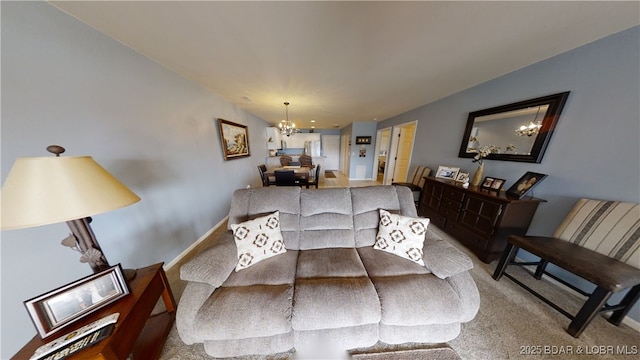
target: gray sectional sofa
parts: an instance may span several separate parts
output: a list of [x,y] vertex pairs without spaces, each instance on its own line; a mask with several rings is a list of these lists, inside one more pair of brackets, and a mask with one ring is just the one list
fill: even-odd
[[439,343],[454,339],[459,335],[462,323],[470,321],[475,317],[480,303],[478,290],[468,271],[473,265],[467,256],[428,230],[423,249],[423,265],[374,248],[380,220],[379,209],[405,216],[417,217],[411,190],[401,186],[374,186],[360,188],[305,189],[294,187],[272,187],[237,190],[233,195],[229,217],[229,227],[279,210],[280,228],[286,251],[238,271],[234,270],[238,263],[237,248],[231,231],[217,238],[214,245],[183,266],[180,272],[182,279],[188,282],[177,308],[177,329],[181,338],[186,344],[203,343],[206,352],[214,357],[230,357],[274,354],[295,350],[300,353],[337,349],[344,350],[371,346],[380,341],[391,345],[410,342]]

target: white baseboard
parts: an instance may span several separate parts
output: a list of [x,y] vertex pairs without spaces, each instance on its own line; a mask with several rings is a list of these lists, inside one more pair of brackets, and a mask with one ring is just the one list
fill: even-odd
[[195,242],[191,245],[175,258],[170,262],[163,266],[164,270],[167,271],[177,264],[181,260],[210,235],[226,222],[229,216],[225,216],[220,222],[215,225]]
[[[567,290],[570,293],[586,300],[587,297],[557,281],[547,275],[544,279],[555,285]],[[636,331],[640,332],[640,322],[628,316],[625,316],[622,322]],[[532,265],[524,266],[524,267],[533,272],[535,272],[535,266]],[[526,261],[518,257],[515,258],[519,261]]]

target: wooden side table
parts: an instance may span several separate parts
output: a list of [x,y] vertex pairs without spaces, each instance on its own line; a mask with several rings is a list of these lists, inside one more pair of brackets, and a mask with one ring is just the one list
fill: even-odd
[[[136,277],[128,283],[131,293],[118,301],[103,308],[71,325],[45,340],[37,335],[18,352],[12,359],[29,359],[37,348],[63,335],[113,313],[120,313],[118,321],[112,334],[108,337],[92,346],[72,355],[67,359],[85,359],[122,360],[128,358],[131,353],[134,359],[158,359],[162,350],[163,346],[175,320],[176,304],[161,263],[137,270]],[[158,314],[150,315],[161,298],[164,303],[165,311]]]

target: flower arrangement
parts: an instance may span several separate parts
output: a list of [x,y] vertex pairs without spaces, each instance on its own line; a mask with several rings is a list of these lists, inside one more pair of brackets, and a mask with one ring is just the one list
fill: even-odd
[[[478,162],[481,166],[484,158],[493,153],[497,154],[501,152],[501,148],[491,144],[490,145],[480,146],[479,145],[476,138],[474,136],[469,140],[473,142],[478,146],[468,148],[468,151],[476,154],[471,162]],[[506,152],[510,151],[514,151],[516,147],[514,144],[509,144],[506,148]]]

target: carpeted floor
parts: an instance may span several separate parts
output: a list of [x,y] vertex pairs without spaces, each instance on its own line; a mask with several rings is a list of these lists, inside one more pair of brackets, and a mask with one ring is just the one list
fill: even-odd
[[325,174],[325,178],[336,178],[336,175],[332,172],[334,171],[325,171],[324,176]]
[[[481,307],[475,319],[463,325],[459,336],[447,344],[439,344],[434,347],[444,352],[448,344],[462,360],[537,359],[637,359],[640,352],[640,334],[624,324],[618,327],[607,322],[605,318],[598,316],[577,340],[565,331],[569,320],[506,278],[496,282],[491,276],[497,263],[484,264],[461,245],[433,226],[435,232],[469,254],[474,261],[475,266],[471,273],[479,289],[481,300]],[[521,268],[516,267],[510,272],[574,314],[585,300],[544,280],[536,281]],[[382,354],[359,359],[363,360],[394,359],[439,359],[434,351],[424,352],[426,348],[433,347],[433,344],[406,344],[401,347],[378,343],[374,350]],[[191,360],[210,359],[205,352],[202,344],[188,346],[182,343],[174,326],[165,345],[161,359],[166,360],[172,359]],[[178,301],[184,287],[183,282],[177,278],[177,269],[169,269],[167,273],[172,288]],[[271,360],[291,358],[298,359],[294,354],[279,354],[266,358]],[[367,353],[373,350],[357,349]],[[265,359],[258,357],[251,357],[252,360]]]

